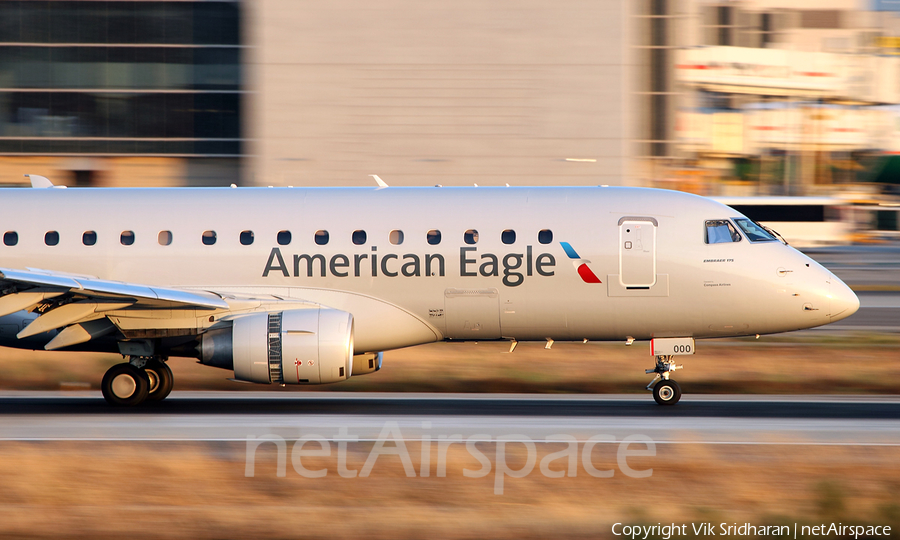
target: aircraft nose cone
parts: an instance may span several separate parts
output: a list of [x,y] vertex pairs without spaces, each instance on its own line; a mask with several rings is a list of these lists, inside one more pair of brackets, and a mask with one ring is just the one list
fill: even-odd
[[844,282],[835,277],[831,279],[830,288],[830,320],[833,322],[844,319],[856,313],[860,305],[859,298]]

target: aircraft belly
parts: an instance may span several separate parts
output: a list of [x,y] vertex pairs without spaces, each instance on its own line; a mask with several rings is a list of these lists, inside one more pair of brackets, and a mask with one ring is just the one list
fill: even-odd
[[488,339],[498,339],[502,337],[500,319],[499,291],[495,288],[449,288],[444,291],[444,306],[446,337],[453,339],[467,339],[471,340]]
[[353,292],[322,289],[302,288],[292,288],[290,292],[292,298],[315,302],[332,308],[349,312],[354,316],[354,349],[357,354],[365,352],[377,352],[437,341],[443,338],[441,331],[434,325],[424,321],[408,310],[384,300]]

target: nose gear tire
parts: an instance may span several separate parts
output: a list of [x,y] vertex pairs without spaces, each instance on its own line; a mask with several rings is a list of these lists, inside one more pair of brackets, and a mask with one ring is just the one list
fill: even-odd
[[682,393],[680,386],[673,380],[662,380],[653,387],[653,396],[655,400],[659,405],[668,406],[675,405],[680,400]]

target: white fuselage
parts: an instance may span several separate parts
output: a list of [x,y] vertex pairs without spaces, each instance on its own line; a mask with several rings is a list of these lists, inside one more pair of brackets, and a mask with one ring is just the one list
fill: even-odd
[[[701,197],[673,191],[608,187],[572,188],[340,188],[8,189],[0,191],[0,233],[16,233],[16,245],[0,245],[0,266],[94,276],[101,279],[256,297],[315,302],[354,315],[356,351],[380,351],[443,339],[612,340],[684,337],[702,338],[774,333],[818,326],[849,316],[858,309],[858,299],[843,282],[810,258],[779,241],[706,244],[705,221],[742,217],[728,207]],[[58,244],[46,245],[47,232],[58,232]],[[202,238],[207,231],[215,232],[215,243],[207,246]],[[327,231],[328,243],[316,243],[316,231]],[[97,233],[94,245],[84,245],[85,233]],[[477,231],[477,243],[466,243],[467,231]],[[118,326],[141,323],[114,318]]]

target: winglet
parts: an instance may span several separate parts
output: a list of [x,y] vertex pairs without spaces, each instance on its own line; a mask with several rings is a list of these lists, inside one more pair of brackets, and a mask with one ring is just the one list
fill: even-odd
[[52,183],[49,179],[43,176],[31,174],[25,174],[24,176],[29,178],[31,182],[32,188],[64,188],[67,186],[57,186]]
[[374,178],[379,187],[383,188],[388,187],[390,186],[385,182],[377,175],[372,174],[371,177]]

